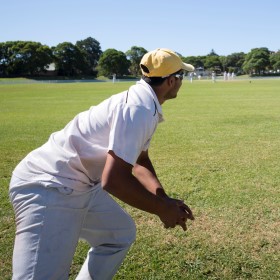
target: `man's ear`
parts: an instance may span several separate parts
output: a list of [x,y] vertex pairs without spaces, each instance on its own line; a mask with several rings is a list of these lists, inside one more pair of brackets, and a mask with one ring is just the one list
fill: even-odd
[[175,77],[174,76],[170,76],[166,78],[166,81],[169,87],[172,87],[174,85],[175,81]]

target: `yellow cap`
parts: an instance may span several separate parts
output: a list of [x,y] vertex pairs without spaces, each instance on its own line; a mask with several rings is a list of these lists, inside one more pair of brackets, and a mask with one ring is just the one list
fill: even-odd
[[141,60],[140,65],[142,74],[148,77],[166,77],[182,69],[188,71],[194,71],[194,67],[192,65],[184,63],[178,55],[171,50],[162,48],[157,49],[149,52],[144,55]]

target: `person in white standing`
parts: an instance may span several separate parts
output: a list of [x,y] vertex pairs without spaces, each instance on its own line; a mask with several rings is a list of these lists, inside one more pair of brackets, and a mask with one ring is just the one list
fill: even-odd
[[134,221],[113,198],[113,196],[132,206],[158,216],[166,228],[172,228],[179,224],[185,231],[187,219],[194,219],[191,209],[183,201],[171,198],[165,192],[157,176],[149,157],[148,150],[150,142],[159,122],[163,121],[162,109],[161,105],[167,100],[176,97],[181,86],[185,70],[194,71],[192,66],[184,63],[173,51],[166,49],[157,49],[144,55],[141,61],[142,79],[125,91],[111,97],[86,111],[80,113],[61,130],[53,133],[45,144],[31,152],[18,164],[13,173],[10,184],[10,198],[14,208],[16,223],[16,233],[13,257],[13,280],[37,279],[44,280],[48,279],[57,280],[68,279],[72,259],[79,239],[84,239],[90,244],[91,248],[77,278],[101,280],[112,279],[135,238],[136,232]]

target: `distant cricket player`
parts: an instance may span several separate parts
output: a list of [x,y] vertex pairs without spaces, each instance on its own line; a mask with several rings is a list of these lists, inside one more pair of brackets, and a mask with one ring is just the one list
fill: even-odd
[[86,240],[92,246],[77,278],[100,280],[112,279],[126,255],[135,238],[136,232],[134,221],[111,196],[116,197],[127,204],[158,216],[166,228],[173,228],[177,225],[186,230],[187,219],[194,219],[191,209],[183,201],[171,198],[166,193],[157,176],[149,157],[148,150],[153,135],[158,125],[163,119],[161,106],[165,101],[176,97],[181,86],[185,71],[194,71],[193,66],[184,63],[173,51],[166,49],[157,49],[144,55],[141,61],[142,79],[125,91],[111,97],[86,111],[79,114],[60,131],[51,134],[47,142],[27,155],[14,170],[10,185],[10,197],[15,211],[16,231],[13,259],[13,279],[20,280],[34,279],[39,280],[59,280],[68,279],[71,263],[79,238]]

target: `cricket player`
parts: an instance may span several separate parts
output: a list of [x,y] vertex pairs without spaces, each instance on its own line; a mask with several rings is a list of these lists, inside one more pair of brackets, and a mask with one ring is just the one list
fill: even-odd
[[35,279],[40,280],[60,280],[67,279],[75,250],[80,238],[86,240],[91,246],[77,279],[88,279],[101,280],[112,279],[134,240],[136,233],[134,221],[113,198],[115,197],[132,206],[158,216],[166,228],[173,228],[179,226],[186,231],[186,221],[194,219],[191,209],[182,201],[172,198],[167,195],[154,170],[148,151],[152,137],[159,123],[163,121],[162,105],[165,101],[175,98],[181,86],[185,71],[194,71],[193,66],[182,62],[179,56],[169,49],[157,49],[143,55],[140,65],[143,76],[137,83],[125,91],[114,95],[86,111],[79,113],[62,130],[52,133],[45,144],[29,153],[17,166],[13,172],[10,184],[10,198],[15,211],[16,231],[13,258],[13,280]]

